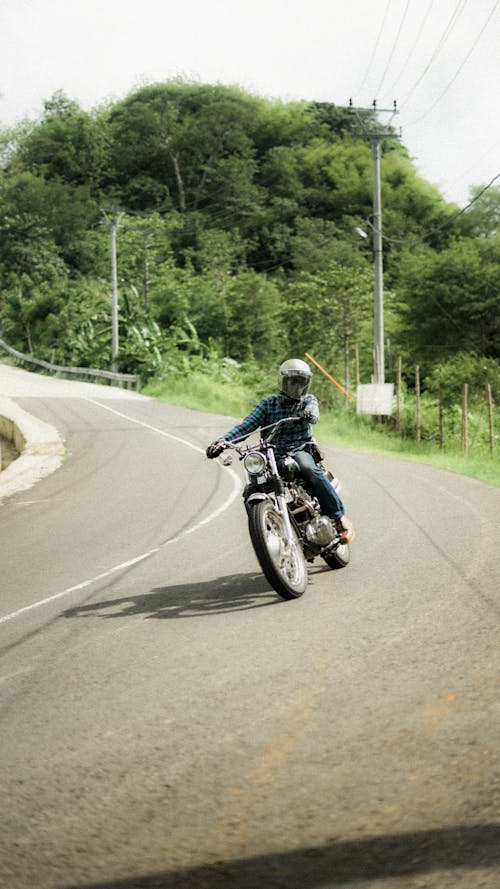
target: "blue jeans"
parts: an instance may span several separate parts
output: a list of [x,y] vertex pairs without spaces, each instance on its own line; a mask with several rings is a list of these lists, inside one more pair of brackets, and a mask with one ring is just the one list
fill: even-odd
[[297,463],[305,482],[306,487],[309,493],[316,496],[320,504],[323,513],[330,518],[335,519],[341,517],[344,513],[344,508],[340,498],[334,489],[325,473],[314,461],[313,457],[307,452],[302,450],[292,453],[293,458]]

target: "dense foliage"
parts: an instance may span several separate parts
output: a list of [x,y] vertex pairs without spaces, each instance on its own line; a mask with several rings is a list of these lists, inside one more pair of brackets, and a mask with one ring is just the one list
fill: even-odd
[[[123,100],[86,112],[60,92],[47,101],[41,118],[1,132],[0,207],[0,323],[3,337],[18,349],[60,364],[111,366],[110,225],[117,222],[120,323],[120,369],[150,375],[185,368],[213,354],[259,366],[264,373],[289,354],[309,351],[349,386],[355,375],[354,350],[357,346],[362,381],[369,382],[372,364],[373,271],[370,238],[360,238],[356,228],[370,232],[372,208],[372,166],[370,147],[349,110],[324,103],[281,103],[250,95],[238,88],[173,81],[139,88]],[[419,176],[405,148],[395,139],[385,139],[382,165],[386,330],[390,344],[387,374],[390,380],[395,355],[402,354],[409,384],[417,361],[430,388],[440,372],[453,376],[457,354],[498,368],[500,341],[499,189],[475,190],[473,206],[464,214],[445,202],[437,190]]]

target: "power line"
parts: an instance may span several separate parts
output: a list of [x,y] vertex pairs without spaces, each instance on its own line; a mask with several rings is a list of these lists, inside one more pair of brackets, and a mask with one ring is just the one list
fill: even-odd
[[449,38],[465,7],[467,0],[458,0],[454,10],[427,64],[422,73],[407,93],[402,97],[401,104],[406,103],[409,98],[421,82],[440,53]]
[[423,115],[407,124],[405,126],[411,126],[420,122],[431,112],[446,94],[453,84],[459,75],[475,49],[489,23],[500,3],[500,0],[496,0],[486,20],[465,57],[462,61],[454,75],[445,88],[439,95]]
[[403,14],[401,18],[398,30],[390,53],[381,79],[378,87],[375,93],[376,96],[380,96],[382,87],[393,57],[407,14],[411,0],[407,0]]
[[387,2],[382,21],[374,47],[364,75],[356,94],[360,93],[366,82],[374,60],[386,22],[389,10],[392,0],[387,0]]
[[458,211],[454,214],[444,223],[440,226],[435,229],[431,230],[430,234],[431,233],[443,227],[456,218],[457,218],[467,211],[487,190],[489,190],[500,177],[500,171],[492,178],[488,184],[483,187],[467,205]]
[[452,180],[450,184],[452,184],[463,179],[463,177],[473,170],[474,170],[476,166],[496,148],[500,144],[500,140],[498,140],[487,149],[475,160],[473,164]]
[[[413,238],[394,238],[386,235],[380,232],[381,238],[389,243],[404,244],[415,246],[423,242],[429,237],[452,223],[457,218],[462,215],[475,204],[484,193],[491,188],[500,177],[500,171],[492,178],[488,184],[483,187],[467,205],[447,218],[443,223],[430,229],[422,234]],[[375,231],[375,227],[369,219],[365,219],[366,224]]]
[[421,36],[425,27],[428,18],[434,4],[434,0],[430,0],[429,4],[421,22],[414,41],[396,78],[393,82],[390,88],[390,92],[393,93],[396,86],[399,82],[409,63],[419,42]]

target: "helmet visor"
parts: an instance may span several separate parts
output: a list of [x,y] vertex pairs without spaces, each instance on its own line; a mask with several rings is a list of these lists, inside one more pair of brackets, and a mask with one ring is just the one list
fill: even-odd
[[312,375],[299,371],[290,370],[282,374],[282,393],[295,400],[299,399],[307,393]]

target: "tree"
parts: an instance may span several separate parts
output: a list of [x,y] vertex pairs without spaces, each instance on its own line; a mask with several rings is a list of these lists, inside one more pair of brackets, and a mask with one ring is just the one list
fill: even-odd
[[110,135],[105,112],[98,112],[93,115],[88,114],[80,109],[77,103],[69,99],[60,91],[44,104],[44,115],[40,123],[32,129],[22,141],[19,152],[19,156],[26,169],[47,179],[60,179],[68,184],[88,186],[94,194],[109,174],[110,144]]
[[163,329],[191,327],[196,330],[200,340],[207,344],[212,340],[220,345],[222,352],[225,317],[223,305],[217,294],[215,278],[210,275],[196,273],[191,264],[181,268],[175,265],[174,260],[168,260],[159,267],[150,291],[151,305],[151,313]]
[[[175,80],[136,89],[124,99],[87,113],[60,91],[47,101],[41,118],[0,133],[0,291],[5,322],[21,347],[64,354],[68,335],[79,342],[79,360],[98,356],[108,320],[110,278],[109,235],[102,225],[101,208],[115,207],[124,212],[118,242],[121,338],[127,344],[127,361],[144,362],[148,344],[157,349],[156,324],[162,336],[174,329],[197,330],[201,352],[215,342],[219,353],[242,360],[251,354],[264,366],[267,356],[316,349],[325,361],[344,366],[347,379],[353,340],[360,343],[365,372],[371,372],[373,276],[370,242],[357,239],[354,228],[369,226],[373,207],[373,169],[368,142],[354,138],[355,117],[331,103],[269,101],[232,87]],[[498,224],[500,200],[499,188],[475,189],[473,205],[464,214],[445,202],[437,190],[418,176],[406,149],[395,140],[386,139],[381,163],[385,261],[386,328],[401,353],[423,365],[423,374],[458,349],[497,359],[500,349],[498,324],[499,258]],[[391,291],[397,294],[397,324],[391,311]]]
[[500,396],[500,366],[497,360],[489,358],[479,358],[473,353],[460,352],[446,361],[435,366],[425,380],[426,390],[437,395],[440,391],[445,407],[452,408],[461,403],[464,384],[468,383],[469,391],[468,395],[470,403],[484,403],[487,384],[491,386],[494,399],[497,403]]
[[381,167],[384,243],[384,254],[385,264],[390,276],[399,252],[407,246],[411,248],[422,241],[439,251],[449,245],[455,234],[453,222],[456,207],[445,203],[437,188],[420,177],[414,167],[405,148],[394,142],[385,142]]
[[286,304],[286,319],[291,351],[301,355],[307,351],[315,355],[321,355],[324,361],[332,367],[342,367],[346,389],[350,384],[350,349],[354,339],[358,343],[363,331],[363,323],[371,316],[373,300],[373,280],[371,272],[367,268],[342,265],[332,260],[321,273],[301,272],[288,286]]
[[[207,230],[200,234],[196,259],[200,266],[201,271],[212,283],[212,290],[214,298],[210,307],[210,312],[219,317],[218,332],[218,338],[223,345],[224,355],[231,355],[230,320],[230,311],[228,299],[228,287],[232,275],[244,262],[245,246],[238,232],[227,232],[219,230]],[[195,319],[195,326],[199,326],[199,321]],[[203,326],[206,330],[206,321]]]
[[114,161],[122,187],[127,188],[132,202],[136,201],[136,177],[147,175],[166,189],[164,202],[167,194],[171,205],[183,213],[189,209],[196,210],[206,205],[209,184],[217,170],[220,162],[232,156],[252,161],[253,147],[249,132],[254,126],[254,120],[261,100],[253,99],[234,87],[210,86],[172,81],[166,84],[158,84],[138,90],[114,108],[110,118],[114,139]]
[[4,259],[14,270],[19,270],[19,262],[26,272],[27,257],[36,249],[36,244],[42,237],[46,245],[50,240],[52,249],[71,267],[88,268],[88,260],[93,261],[93,251],[86,241],[97,216],[97,206],[91,197],[87,187],[66,185],[59,180],[49,180],[29,172],[13,175],[3,174],[0,179],[0,205],[2,212],[0,223],[0,263]]
[[346,139],[333,142],[324,138],[314,138],[300,149],[302,183],[304,187],[304,202],[308,209],[308,216],[321,216],[338,222],[346,212],[350,215],[359,214],[362,219],[371,212],[372,200],[372,173],[369,149],[364,142]]
[[328,268],[333,259],[343,266],[361,268],[366,266],[366,257],[363,252],[364,244],[354,232],[354,220],[341,225],[328,219],[303,217],[295,219],[295,234],[292,238],[291,253],[293,268],[299,271],[322,272]]
[[493,238],[497,236],[500,230],[500,186],[486,188],[477,186],[471,189],[470,196],[472,204],[469,209],[458,218],[456,223],[459,230],[465,237],[474,237]]
[[122,215],[117,242],[118,274],[121,287],[129,293],[136,294],[137,301],[146,313],[150,310],[150,292],[161,272],[162,265],[169,262],[172,257],[172,231],[176,223],[175,215],[164,218],[157,213],[152,213],[145,216]]
[[447,359],[454,353],[462,350],[498,359],[500,355],[500,315],[499,311],[500,275],[500,241],[497,237],[489,239],[460,239],[439,254],[427,246],[421,246],[412,253],[405,251],[401,258],[398,277],[398,295],[402,325],[399,335],[399,342],[413,359],[422,364],[432,364]]
[[8,286],[3,292],[1,303],[2,313],[3,333],[8,342],[21,351],[37,355],[35,357],[49,359],[52,355],[60,334],[59,316],[67,295],[68,281],[59,271],[55,262],[51,266],[45,261],[43,278],[36,274],[19,273],[11,278]]
[[229,313],[227,329],[228,345],[228,355],[240,361],[255,359],[261,366],[268,367],[287,351],[287,343],[282,324],[283,306],[281,293],[276,283],[265,275],[250,270],[231,277],[228,286],[227,298]]

